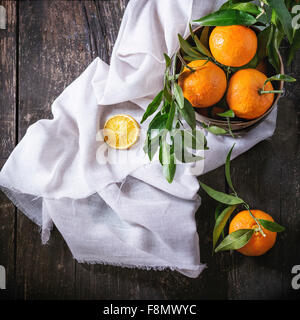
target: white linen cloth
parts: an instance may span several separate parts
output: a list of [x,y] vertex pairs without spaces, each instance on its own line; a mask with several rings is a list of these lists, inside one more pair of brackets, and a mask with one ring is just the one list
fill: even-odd
[[[25,214],[42,228],[42,239],[44,243],[49,240],[52,221],[64,237],[75,259],[80,262],[99,263],[159,270],[169,268],[191,277],[197,277],[206,266],[200,262],[199,242],[194,215],[200,204],[198,193],[199,186],[196,176],[187,175],[183,165],[178,166],[174,182],[170,184],[163,178],[160,164],[156,161],[149,163],[142,149],[144,137],[148,122],[142,125],[140,142],[130,149],[118,151],[114,154],[122,159],[117,164],[101,163],[107,146],[98,132],[107,118],[114,114],[124,113],[133,116],[137,121],[141,120],[144,110],[157,92],[161,90],[164,70],[163,52],[172,55],[178,48],[177,34],[188,35],[188,22],[218,8],[223,1],[199,0],[131,0],[127,6],[109,66],[98,58],[55,100],[52,106],[53,119],[39,121],[29,127],[27,133],[14,150],[0,173],[0,184],[3,191]],[[273,135],[276,121],[276,109],[265,120],[244,137],[234,140],[229,137],[207,135],[210,150],[205,152],[204,173],[223,164],[229,148],[236,142],[233,158],[244,152],[260,141]]]

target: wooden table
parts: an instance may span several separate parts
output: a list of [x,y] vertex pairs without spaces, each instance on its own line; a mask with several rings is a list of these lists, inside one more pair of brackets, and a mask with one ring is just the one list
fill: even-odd
[[[280,223],[286,227],[287,231],[279,235],[276,246],[264,256],[256,258],[245,257],[237,253],[223,253],[212,256],[211,252],[215,202],[202,193],[202,205],[197,215],[197,222],[201,248],[201,260],[209,266],[198,279],[191,279],[172,271],[148,271],[125,269],[109,266],[80,264],[73,260],[71,253],[58,231],[54,230],[49,245],[41,245],[39,228],[13,206],[1,192],[0,197],[0,265],[5,266],[7,273],[7,290],[0,291],[0,298],[23,299],[222,299],[250,299],[295,298],[300,292],[291,288],[291,267],[300,263],[300,107],[300,81],[294,84],[287,84],[285,95],[279,102],[277,128],[272,138],[259,144],[232,162],[232,172],[234,183],[241,196],[250,202],[253,208],[259,208],[269,213]],[[108,63],[127,2],[127,0],[95,1],[68,1],[54,0],[20,1],[0,0],[0,5],[4,5],[8,14],[8,29],[0,31],[0,155],[1,167],[31,124],[40,119],[51,117],[50,105],[63,89],[82,73],[92,60],[98,56]],[[220,190],[226,189],[223,167],[203,176],[202,180]],[[300,79],[300,56],[299,52],[291,67],[286,68],[287,73]],[[283,58],[287,58],[287,48],[282,49]]]

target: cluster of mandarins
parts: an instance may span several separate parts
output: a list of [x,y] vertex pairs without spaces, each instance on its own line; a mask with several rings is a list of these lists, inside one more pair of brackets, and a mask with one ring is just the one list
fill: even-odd
[[[179,77],[178,82],[182,89],[185,98],[196,108],[205,108],[213,106],[221,100],[226,92],[226,100],[229,108],[234,112],[237,117],[244,119],[254,119],[261,116],[272,106],[274,98],[273,88],[272,84],[269,82],[264,85],[267,76],[256,68],[249,68],[241,69],[234,73],[227,84],[227,77],[223,69],[213,62],[202,59],[190,62],[183,70]],[[256,34],[251,28],[239,25],[232,25],[230,26],[219,26],[214,28],[211,33],[209,39],[209,45],[211,53],[217,63],[229,67],[242,67],[248,64],[254,57],[257,51],[258,42]],[[262,87],[264,90],[262,94]]]

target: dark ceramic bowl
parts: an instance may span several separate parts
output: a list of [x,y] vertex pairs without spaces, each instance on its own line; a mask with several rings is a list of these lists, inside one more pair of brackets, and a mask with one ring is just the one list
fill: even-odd
[[[280,94],[276,93],[275,96],[274,101],[271,107],[261,116],[257,118],[252,120],[238,119],[231,119],[230,123],[232,131],[239,135],[245,134],[248,130],[257,125],[271,113],[274,108],[275,108],[280,97]],[[213,116],[213,110],[214,106],[207,108],[194,108],[196,112],[196,120],[199,122],[203,122],[208,125],[215,125],[222,128],[228,130],[228,124],[226,120],[219,117],[215,114]],[[266,61],[265,63],[267,70],[266,74],[268,77],[276,74],[276,72],[272,66]],[[277,81],[273,85],[275,90],[283,90],[283,81]],[[284,68],[281,55],[279,53],[280,67],[280,73],[284,75]],[[196,35],[200,37],[203,27],[201,26],[193,30]],[[178,73],[181,70],[182,66],[180,59],[177,59],[176,68]],[[186,39],[189,43],[194,43],[190,34]],[[261,31],[259,29],[252,27],[252,28],[257,34]],[[176,54],[183,56],[183,54],[180,49]],[[211,31],[213,28],[211,26]]]

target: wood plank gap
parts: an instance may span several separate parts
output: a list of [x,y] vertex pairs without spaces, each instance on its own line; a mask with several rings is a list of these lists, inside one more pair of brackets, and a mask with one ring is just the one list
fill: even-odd
[[83,11],[85,19],[87,24],[89,36],[89,42],[91,50],[90,51],[90,55],[92,59],[94,58],[93,55],[93,48],[94,48],[97,54],[98,57],[99,55],[98,49],[95,42],[95,38],[89,21],[87,12],[86,8],[85,3],[81,0],[81,4]]
[[[94,1],[96,8],[97,15],[98,19],[102,34],[103,34],[105,43],[106,45],[105,44],[106,58],[108,59],[104,59],[104,57],[100,57],[100,58],[105,60],[108,64],[109,63],[111,58],[111,53],[113,52],[109,52],[109,43],[108,38],[106,33],[105,22],[104,24],[101,18],[101,10],[99,6],[99,3],[95,0]],[[123,17],[124,11],[122,14],[122,19]]]
[[[15,146],[18,144],[19,138],[18,134],[19,130],[19,75],[19,18],[20,20],[19,13],[19,3],[20,2],[16,1],[16,35],[15,39],[16,43],[16,92],[15,97],[16,95],[15,108]],[[17,240],[18,218],[18,209],[15,205],[14,214],[14,257],[13,255],[14,263],[14,279],[16,283],[17,277],[17,256],[18,244]]]

